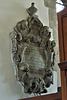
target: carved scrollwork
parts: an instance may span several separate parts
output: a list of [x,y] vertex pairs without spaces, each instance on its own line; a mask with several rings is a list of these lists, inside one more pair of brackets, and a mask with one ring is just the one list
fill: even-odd
[[53,70],[55,54],[54,49],[55,45],[56,45],[54,40],[52,41],[50,40],[51,36],[51,33],[48,26],[43,26],[42,22],[39,19],[35,14],[37,10],[34,6],[34,3],[32,3],[32,5],[27,11],[29,15],[30,16],[26,19],[28,20],[23,20],[17,23],[17,24],[14,28],[13,32],[10,33],[11,40],[12,44],[12,56],[15,68],[16,68],[16,77],[18,81],[22,84],[23,87],[24,85],[24,92],[27,93],[37,93],[42,94],[40,93],[45,93],[47,92],[47,88],[50,87],[51,84],[53,84]]

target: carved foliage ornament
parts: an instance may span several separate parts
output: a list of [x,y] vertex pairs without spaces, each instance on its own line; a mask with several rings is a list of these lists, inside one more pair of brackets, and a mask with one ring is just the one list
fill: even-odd
[[51,84],[53,84],[53,70],[55,54],[54,49],[55,45],[55,41],[54,40],[52,41],[50,40],[51,36],[51,32],[49,31],[49,27],[47,26],[43,26],[43,25],[36,14],[35,16],[36,11],[37,13],[37,8],[34,7],[34,3],[33,2],[31,6],[28,10],[27,8],[27,11],[29,15],[30,16],[26,19],[28,20],[23,20],[17,23],[17,24],[14,28],[13,32],[10,33],[11,40],[12,46],[12,57],[15,68],[16,73],[16,77],[17,79],[21,84],[24,88],[24,92],[27,93],[35,93],[39,94],[48,92],[47,91],[47,88],[50,87]]

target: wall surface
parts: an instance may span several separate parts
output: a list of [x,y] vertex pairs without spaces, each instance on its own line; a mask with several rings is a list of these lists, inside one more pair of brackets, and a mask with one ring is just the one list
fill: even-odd
[[[28,15],[26,11],[27,8],[31,6],[30,5],[32,1],[32,0],[0,0],[0,100],[18,100],[20,98],[24,98],[28,97],[26,98],[30,97],[30,95],[23,93],[20,83],[19,85],[15,78],[14,69],[11,59],[11,50],[10,39],[9,34],[13,29],[13,28],[16,24],[19,21],[27,18]],[[35,2],[35,6],[38,8],[38,12],[37,14],[44,25],[50,26],[49,25],[49,17],[48,8],[44,6],[44,0],[33,0],[33,2]],[[56,92],[57,83],[56,82],[56,78],[54,79],[55,83],[54,81],[55,84],[54,87],[51,88],[51,86],[49,91]],[[56,71],[54,75],[56,77]],[[52,90],[53,88],[54,90],[54,91]],[[55,90],[54,88],[55,86]]]
[[56,43],[55,52],[56,56],[55,57],[55,64],[54,69],[57,73],[57,87],[60,87],[61,85],[60,71],[60,68],[58,67],[59,59],[59,49],[58,36],[58,25],[56,24],[58,24],[57,20],[56,7],[56,0],[44,0],[44,3],[47,8],[48,6],[49,12],[49,25],[51,29],[52,27],[53,31],[53,37]]

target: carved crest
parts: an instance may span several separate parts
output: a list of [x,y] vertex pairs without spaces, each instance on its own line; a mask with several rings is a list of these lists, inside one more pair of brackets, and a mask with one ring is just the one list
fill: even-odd
[[31,6],[28,10],[27,8],[27,11],[29,15],[29,17],[25,20],[23,20],[17,23],[17,24],[14,28],[13,32],[10,33],[11,40],[12,44],[12,57],[14,64],[16,72],[16,77],[18,81],[22,84],[23,87],[24,85],[24,92],[27,93],[37,93],[42,94],[40,93],[45,93],[47,92],[47,88],[50,87],[51,84],[53,84],[53,70],[55,54],[54,49],[55,45],[55,41],[54,40],[52,41],[50,40],[51,36],[51,32],[49,31],[49,27],[47,26],[43,26],[42,22],[39,19],[35,14],[37,12],[37,8],[34,7],[34,3],[33,2]]

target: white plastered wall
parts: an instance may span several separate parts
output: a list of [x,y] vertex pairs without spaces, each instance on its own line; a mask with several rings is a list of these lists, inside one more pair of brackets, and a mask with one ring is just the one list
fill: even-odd
[[[48,10],[49,9],[44,6],[44,1],[42,0],[0,0],[0,100],[18,100],[20,98],[27,98],[31,96],[32,95],[25,94],[22,90],[21,85],[16,81],[14,73],[14,69],[11,59],[11,50],[10,41],[9,34],[13,29],[13,28],[16,24],[19,21],[27,18],[28,15],[26,11],[26,10],[29,6],[30,8],[31,2],[35,2],[35,6],[38,8],[38,12],[37,14],[44,25],[49,26],[49,21]],[[55,76],[54,84],[53,88],[50,87],[49,93],[51,93],[51,89],[53,94],[53,92],[56,92],[56,87],[57,87],[56,83],[57,84],[55,80],[56,80],[56,78]],[[56,71],[55,74],[56,76]]]

